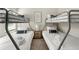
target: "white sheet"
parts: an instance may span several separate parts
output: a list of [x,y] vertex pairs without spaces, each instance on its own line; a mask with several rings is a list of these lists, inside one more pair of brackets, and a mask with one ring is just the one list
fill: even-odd
[[47,31],[43,31],[42,33],[45,41],[46,41],[47,44],[50,50],[53,49],[53,50],[57,49],[59,45],[61,40],[60,41],[60,37],[61,39],[60,34],[54,34],[50,33]]
[[[18,18],[23,19],[22,17],[11,14],[10,13],[8,17],[13,19],[14,18],[15,18],[20,19]],[[5,17],[5,13],[0,13],[0,17]]]
[[[34,35],[33,31],[29,31],[25,34],[18,34],[14,33],[16,32],[12,33],[13,38],[14,38],[18,45],[21,50],[29,50],[30,48],[32,39]],[[16,49],[12,42],[11,41],[8,36],[3,36],[5,37],[0,38],[0,50],[15,50]],[[22,39],[17,39],[20,38]]]
[[[59,32],[59,34],[54,34],[50,33],[50,35],[48,31],[43,31],[42,33],[45,41],[46,41],[47,44],[50,50],[54,50],[58,49],[59,45],[60,44],[62,40],[65,35],[65,33]],[[79,38],[74,37],[70,35],[69,34],[66,40],[61,48],[61,50],[79,50],[79,45],[78,47],[79,43]]]
[[[66,21],[67,20],[68,21],[69,16],[68,18],[68,13],[62,13],[62,14],[57,16],[57,17],[52,18],[52,22],[54,20],[62,20]],[[78,22],[79,20],[79,13],[75,12],[77,13],[71,13],[71,17],[69,18],[71,18],[71,22]]]

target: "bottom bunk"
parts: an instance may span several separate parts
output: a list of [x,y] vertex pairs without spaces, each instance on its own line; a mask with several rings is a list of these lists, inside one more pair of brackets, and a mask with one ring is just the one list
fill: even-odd
[[[30,50],[31,44],[34,34],[34,32],[32,31],[27,31],[27,33],[19,34],[17,33],[16,35],[16,32],[12,32],[11,34],[19,47],[21,50]],[[15,47],[7,35],[0,38],[0,50],[15,50],[16,48]]]
[[[66,33],[61,32],[55,33],[49,33],[49,31],[44,31],[42,32],[43,36],[43,37],[50,51],[51,50],[57,50],[60,44]],[[61,46],[61,50],[79,50],[79,45],[78,47],[79,43],[79,38],[74,37],[70,35],[69,34],[65,41],[62,47]]]

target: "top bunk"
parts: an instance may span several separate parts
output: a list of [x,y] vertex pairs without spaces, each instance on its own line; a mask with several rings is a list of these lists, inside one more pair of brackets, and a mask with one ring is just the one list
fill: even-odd
[[64,22],[68,22],[69,18],[71,19],[71,22],[79,22],[79,10],[71,10],[67,12],[63,12],[55,16],[56,17],[51,17],[51,16],[50,14],[50,18],[47,18],[46,23],[57,23]]
[[[8,23],[28,23],[29,21],[28,22],[29,18],[26,18],[26,20],[24,15],[22,15],[16,14],[16,13],[10,10],[10,13],[8,10]],[[0,10],[0,23],[5,23],[6,15],[5,11],[4,10]]]

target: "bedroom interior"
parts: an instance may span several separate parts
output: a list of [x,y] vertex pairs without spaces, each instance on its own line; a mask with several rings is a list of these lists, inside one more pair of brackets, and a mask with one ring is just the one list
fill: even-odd
[[[6,8],[8,9],[3,8],[1,9],[0,7],[0,50],[79,50],[79,45],[78,47],[79,43],[78,44],[79,40],[79,27],[78,29],[79,23],[79,8]],[[6,14],[5,10],[9,11]],[[7,33],[8,31],[9,33],[9,34]],[[8,14],[8,18],[7,16]],[[7,22],[6,20],[7,18]],[[67,31],[69,30],[69,32]],[[68,35],[67,33],[68,32]]]

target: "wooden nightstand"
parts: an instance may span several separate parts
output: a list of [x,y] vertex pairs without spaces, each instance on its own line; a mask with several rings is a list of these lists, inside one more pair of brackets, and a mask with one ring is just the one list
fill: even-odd
[[34,39],[41,39],[42,37],[42,31],[35,31],[34,34]]

